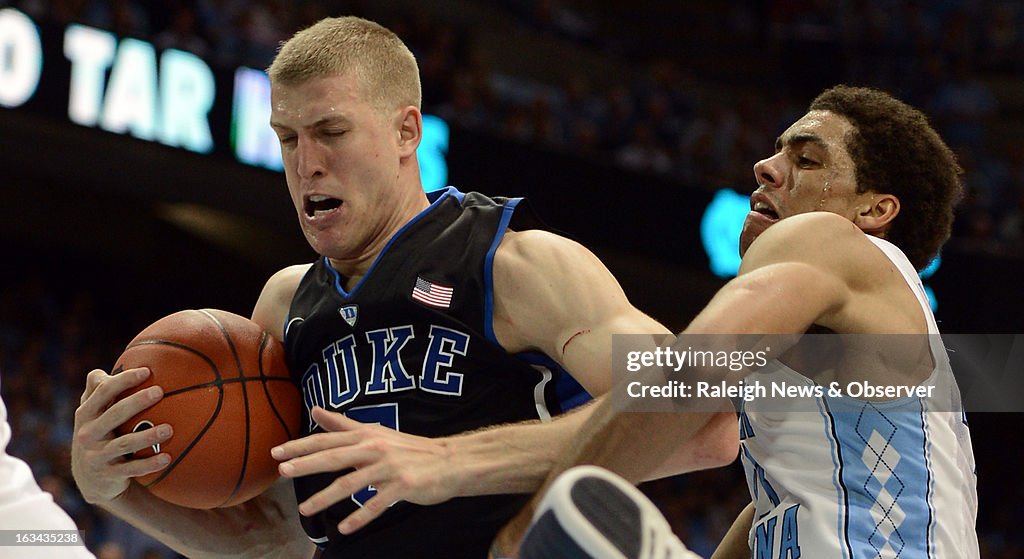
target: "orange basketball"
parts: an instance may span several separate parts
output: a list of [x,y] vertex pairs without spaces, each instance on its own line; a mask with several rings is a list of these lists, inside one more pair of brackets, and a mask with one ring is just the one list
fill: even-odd
[[152,385],[160,385],[164,392],[163,400],[129,420],[117,430],[119,435],[168,423],[173,427],[173,436],[161,446],[137,452],[136,457],[152,456],[155,451],[170,454],[170,465],[158,472],[134,479],[162,500],[189,508],[206,509],[235,505],[258,495],[277,479],[277,461],[270,456],[271,448],[295,437],[299,427],[301,398],[285,364],[283,346],[253,321],[231,313],[214,309],[180,311],[154,322],[134,338],[116,362],[111,374],[138,367],[148,367],[152,374],[142,385],[122,395],[123,397]]

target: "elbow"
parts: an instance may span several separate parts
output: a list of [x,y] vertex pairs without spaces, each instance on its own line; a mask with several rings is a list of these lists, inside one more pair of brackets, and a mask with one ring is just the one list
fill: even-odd
[[663,464],[654,478],[681,474],[690,472],[727,466],[736,460],[739,452],[739,433],[735,413],[731,412],[718,412],[703,429],[699,431],[695,437],[685,444],[678,447],[674,453]]
[[706,469],[722,467],[732,464],[737,458],[739,451],[739,444],[738,433],[735,429],[731,436],[725,436],[716,441],[712,442],[706,458],[706,462],[703,468]]
[[701,433],[700,444],[698,452],[697,469],[709,469],[727,466],[736,460],[739,452],[739,433],[735,412],[720,412],[715,415],[707,429]]

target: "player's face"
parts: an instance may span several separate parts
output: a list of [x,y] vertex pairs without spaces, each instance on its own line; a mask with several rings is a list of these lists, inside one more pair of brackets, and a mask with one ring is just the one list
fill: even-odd
[[303,232],[310,244],[318,253],[337,260],[358,260],[373,256],[402,223],[397,211],[399,164],[397,119],[399,111],[392,115],[385,115],[365,99],[357,77],[350,74],[312,78],[297,85],[273,85],[271,123],[280,141],[287,184]]
[[828,111],[811,111],[796,122],[778,138],[774,155],[755,164],[754,172],[758,185],[750,200],[751,210],[746,217],[740,237],[740,251],[741,255],[762,232],[781,219],[794,215],[815,211],[827,211],[841,215],[854,221],[865,197],[870,197],[872,193],[856,194],[855,166],[847,148],[846,137],[854,128],[845,118]]

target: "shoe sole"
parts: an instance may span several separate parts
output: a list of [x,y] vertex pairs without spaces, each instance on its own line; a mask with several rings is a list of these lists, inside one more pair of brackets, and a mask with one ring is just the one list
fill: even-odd
[[671,531],[657,507],[638,489],[615,474],[594,466],[580,466],[564,472],[552,485],[539,506],[534,521],[521,546],[521,557],[531,559],[644,559],[644,543],[652,540],[660,529],[670,538]]

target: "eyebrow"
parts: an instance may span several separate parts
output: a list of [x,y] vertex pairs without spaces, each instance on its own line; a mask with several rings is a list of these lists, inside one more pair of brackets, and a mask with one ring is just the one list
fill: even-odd
[[828,153],[830,147],[829,143],[817,135],[808,133],[800,133],[789,136],[784,142],[782,136],[778,137],[776,141],[775,148],[778,153],[785,146],[793,146],[808,143],[813,144]]
[[[349,119],[341,115],[334,115],[324,116],[313,123],[309,128],[314,128],[325,125],[329,125],[339,123],[348,123]],[[277,129],[279,128],[290,129],[290,127],[276,121],[270,120],[270,127]]]

